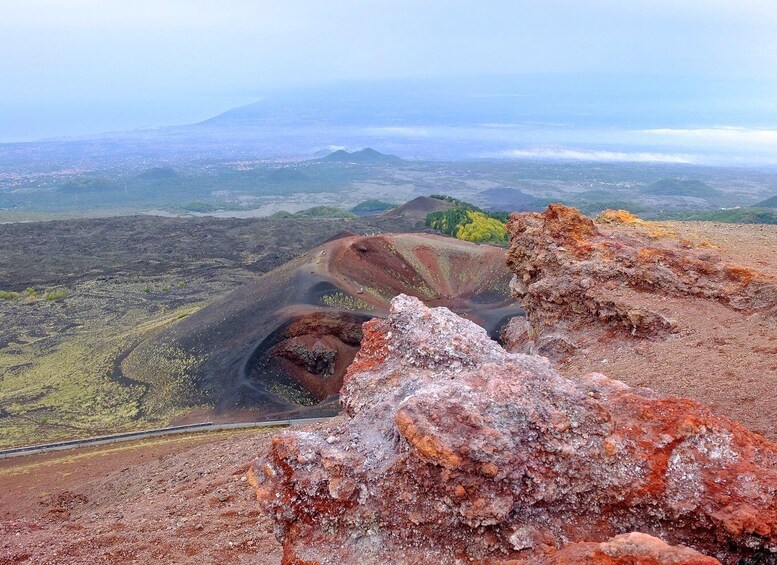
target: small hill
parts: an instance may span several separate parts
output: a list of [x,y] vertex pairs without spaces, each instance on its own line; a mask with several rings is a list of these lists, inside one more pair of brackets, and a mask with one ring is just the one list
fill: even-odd
[[364,216],[376,214],[388,211],[397,207],[396,204],[374,199],[370,199],[365,201],[364,201],[351,208],[351,212],[360,216]]
[[723,195],[722,191],[713,188],[699,180],[670,178],[661,180],[640,190],[644,195],[659,196],[684,196],[700,198],[717,198]]
[[404,160],[396,156],[381,153],[371,148],[366,148],[361,150],[350,153],[344,150],[338,150],[324,157],[320,160],[326,162],[359,163],[364,164],[393,164],[400,163]]
[[777,195],[772,197],[758,203],[752,207],[759,208],[777,208]]
[[485,209],[492,210],[527,211],[536,208],[536,198],[517,189],[504,187],[488,189],[477,194],[486,202]]
[[429,213],[447,210],[454,206],[453,202],[423,196],[414,199],[401,206],[395,208],[383,214],[384,217],[401,218],[416,218],[423,221]]
[[179,178],[179,174],[171,167],[154,167],[145,170],[137,176],[138,179],[148,181],[156,181],[175,180]]
[[312,208],[300,211],[295,214],[296,216],[300,216],[320,218],[354,218],[357,216],[349,211],[341,208],[330,206],[317,206]]

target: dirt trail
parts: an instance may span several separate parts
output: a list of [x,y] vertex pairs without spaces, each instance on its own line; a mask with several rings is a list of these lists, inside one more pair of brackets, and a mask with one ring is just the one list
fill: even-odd
[[269,522],[258,513],[253,492],[242,479],[252,459],[266,448],[277,430],[251,430],[149,440],[114,446],[85,449],[0,461],[0,563],[71,564],[159,563],[194,564],[277,564],[280,560],[280,546],[275,542]]

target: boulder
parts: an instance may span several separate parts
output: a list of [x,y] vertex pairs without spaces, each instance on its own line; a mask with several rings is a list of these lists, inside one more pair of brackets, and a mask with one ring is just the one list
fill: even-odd
[[[293,431],[275,436],[269,454],[253,462],[248,475],[263,510],[272,516],[286,564],[491,563],[614,563],[644,564],[777,563],[777,447],[725,417],[716,416],[697,402],[630,387],[595,372],[572,380],[560,376],[545,357],[509,353],[489,338],[483,329],[443,308],[428,308],[417,299],[401,295],[392,300],[389,318],[367,321],[361,349],[346,373],[341,399],[346,413],[324,433]],[[581,229],[590,233],[593,224],[584,223]]]

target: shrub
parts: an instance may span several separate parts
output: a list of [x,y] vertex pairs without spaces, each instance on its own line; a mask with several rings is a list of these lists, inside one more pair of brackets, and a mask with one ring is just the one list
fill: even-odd
[[457,229],[456,236],[459,239],[479,243],[485,242],[490,243],[502,244],[508,241],[508,234],[505,223],[495,218],[489,217],[485,213],[469,211],[468,214],[471,221],[462,225]]
[[505,212],[488,213],[473,205],[450,197],[439,197],[455,204],[452,208],[444,211],[434,212],[427,215],[425,222],[427,226],[466,241],[502,244],[506,243],[509,237],[506,228],[506,222],[509,217],[509,213]]
[[49,301],[53,301],[65,298],[68,296],[68,292],[64,290],[54,290],[47,292],[44,296],[45,300]]

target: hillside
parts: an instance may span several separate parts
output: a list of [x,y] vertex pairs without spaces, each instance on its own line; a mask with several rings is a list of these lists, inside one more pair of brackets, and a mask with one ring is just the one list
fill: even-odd
[[397,204],[376,199],[369,199],[358,204],[350,209],[351,212],[360,216],[376,214],[386,212],[398,207]]
[[507,263],[516,276],[511,287],[514,297],[523,304],[527,318],[515,320],[505,335],[513,350],[536,353],[550,357],[562,374],[573,376],[599,370],[632,386],[644,386],[675,395],[694,398],[773,440],[777,435],[772,416],[777,410],[777,366],[775,362],[777,334],[777,227],[758,225],[747,226],[706,223],[655,223],[623,215],[620,221],[595,222],[571,208],[553,204],[543,214],[514,214],[507,226],[512,234]]
[[389,218],[411,218],[423,221],[429,213],[447,210],[454,205],[450,202],[424,196],[420,196],[402,205],[383,213],[382,216]]
[[753,207],[758,208],[777,208],[777,195],[769,198],[754,205]]

